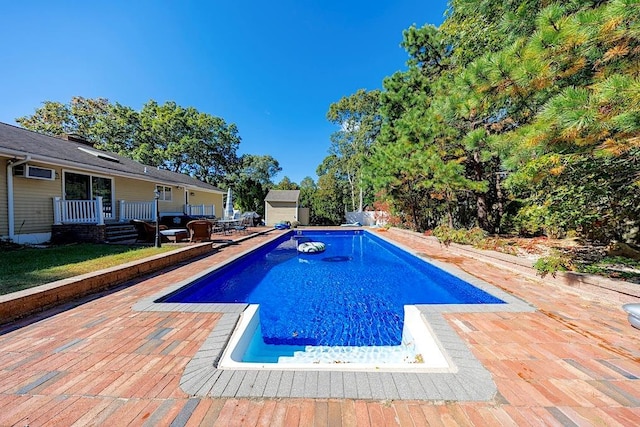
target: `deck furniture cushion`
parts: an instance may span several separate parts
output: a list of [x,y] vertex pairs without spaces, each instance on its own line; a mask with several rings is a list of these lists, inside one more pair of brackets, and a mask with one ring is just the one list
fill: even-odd
[[161,235],[167,238],[176,242],[189,238],[189,230],[182,228],[174,228],[176,229],[160,230]]

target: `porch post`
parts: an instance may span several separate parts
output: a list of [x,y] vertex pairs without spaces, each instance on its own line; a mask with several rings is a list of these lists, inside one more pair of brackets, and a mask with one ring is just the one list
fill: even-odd
[[61,213],[60,206],[60,202],[61,198],[59,197],[54,197],[53,200],[54,221],[54,225],[61,225],[62,223]]
[[124,222],[125,218],[124,217],[125,201],[124,200],[120,200],[119,202],[119,206],[118,221],[120,222]]
[[97,195],[95,205],[96,203],[96,213],[97,225],[104,225],[104,221],[103,202],[103,198],[102,196],[98,196]]
[[160,249],[161,245],[161,241],[159,223],[160,219],[159,212],[159,192],[157,188],[154,192],[154,202],[155,200],[154,207],[155,229],[155,247]]

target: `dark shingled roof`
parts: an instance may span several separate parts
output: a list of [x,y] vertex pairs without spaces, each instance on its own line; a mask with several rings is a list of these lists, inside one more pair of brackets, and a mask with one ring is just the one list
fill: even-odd
[[26,154],[31,155],[32,161],[59,166],[63,166],[105,174],[123,176],[170,185],[182,185],[210,191],[224,193],[221,189],[184,174],[158,169],[153,166],[145,165],[120,155],[95,149],[83,143],[56,138],[0,122],[0,155],[22,159]]
[[297,202],[300,194],[300,190],[270,190],[265,199],[265,201],[274,202]]

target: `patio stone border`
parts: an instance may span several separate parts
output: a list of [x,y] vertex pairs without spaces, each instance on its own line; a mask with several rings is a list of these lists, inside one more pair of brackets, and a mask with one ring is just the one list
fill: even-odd
[[613,297],[616,302],[622,304],[629,301],[627,297],[640,298],[640,285],[635,283],[611,279],[598,275],[568,271],[564,272],[560,271],[554,276],[550,274],[542,279],[533,266],[534,262],[529,259],[494,251],[475,248],[471,246],[452,243],[447,247],[441,244],[436,237],[423,235],[409,230],[394,228],[393,232],[398,233],[413,239],[417,239],[431,246],[470,258],[481,260],[536,280],[541,280],[578,289],[589,292],[596,296],[605,298],[610,301]]
[[205,242],[177,248],[173,251],[159,254],[124,264],[69,278],[48,283],[43,285],[4,295],[0,295],[0,325],[8,323],[73,301],[83,297],[114,288],[135,278],[150,274],[174,265],[203,255],[210,254],[227,245],[240,242],[274,230],[270,228],[247,235],[233,241],[215,242]]
[[[503,300],[506,304],[481,304],[417,305],[443,352],[452,365],[452,372],[446,373],[424,372],[389,372],[289,370],[260,370],[218,369],[217,364],[247,304],[207,304],[155,303],[154,301],[215,270],[239,258],[256,249],[252,248],[187,280],[177,283],[150,297],[142,299],[133,306],[133,310],[146,311],[214,312],[224,314],[191,361],[187,364],[180,383],[182,390],[193,396],[280,398],[288,397],[301,398],[348,398],[367,399],[453,401],[486,401],[494,399],[497,389],[489,371],[477,360],[469,348],[443,317],[443,313],[470,312],[533,312],[535,308],[515,297],[451,265],[430,259],[429,262],[446,271]],[[377,236],[419,257],[424,256],[385,237]],[[281,236],[276,236],[265,244]]]

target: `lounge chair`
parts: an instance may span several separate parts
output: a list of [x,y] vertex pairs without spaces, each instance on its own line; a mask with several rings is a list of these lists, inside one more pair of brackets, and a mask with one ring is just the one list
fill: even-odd
[[[129,222],[134,225],[136,229],[137,233],[137,237],[136,242],[140,242],[151,243],[155,241],[155,237],[156,229],[155,225],[138,219],[134,219]],[[164,225],[160,225],[158,230],[166,230],[169,228]],[[169,241],[165,237],[161,235],[162,241]]]
[[212,223],[207,220],[195,220],[187,223],[186,226],[189,231],[190,235],[190,242],[210,240],[212,232]]

